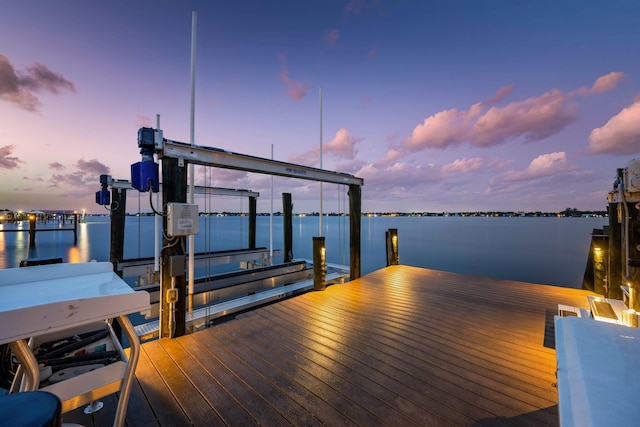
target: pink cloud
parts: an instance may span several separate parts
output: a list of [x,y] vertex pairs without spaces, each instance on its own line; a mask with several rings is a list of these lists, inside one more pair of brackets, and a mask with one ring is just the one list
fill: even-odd
[[326,31],[324,37],[323,36],[323,41],[330,46],[333,46],[340,36],[340,32],[339,29],[334,28]]
[[582,88],[578,89],[578,93],[583,96],[603,93],[612,90],[616,88],[618,83],[625,77],[623,72],[612,72],[608,74],[600,77],[594,82],[591,88]]
[[289,75],[289,72],[287,66],[287,58],[285,54],[281,54],[279,57],[281,64],[280,78],[283,83],[287,86],[287,92],[290,98],[297,101],[303,98],[307,93],[309,89],[309,86],[305,85],[300,82],[292,80]]
[[577,106],[571,103],[571,96],[555,89],[542,95],[511,103],[503,107],[489,106],[503,99],[513,88],[509,86],[501,89],[491,99],[473,105],[467,110],[450,109],[439,112],[425,119],[422,124],[415,127],[411,135],[402,142],[400,149],[408,153],[428,148],[445,148],[466,143],[478,147],[486,147],[499,145],[510,139],[523,138],[525,142],[542,140],[560,131],[576,119]]
[[483,167],[484,161],[483,159],[478,157],[479,158],[469,158],[457,159],[451,163],[443,165],[441,168],[441,173],[443,177],[453,177],[468,173],[474,172]]
[[372,59],[377,57],[377,52],[378,48],[375,44],[369,51],[367,54],[367,57]]
[[617,114],[609,119],[606,124],[599,128],[593,129],[588,137],[589,143],[587,152],[591,154],[601,154],[628,155],[635,154],[640,152],[640,128],[637,123],[640,123],[640,101],[636,101],[630,106],[625,108]]
[[8,145],[6,146],[0,147],[0,169],[8,169],[10,170],[18,168],[19,164],[24,162],[19,159],[18,157],[12,156],[15,145]]
[[[351,135],[347,129],[341,128],[336,133],[332,140],[323,144],[323,155],[330,155],[336,158],[349,159],[354,159],[357,152],[355,148],[356,144],[364,139],[362,138],[356,138]],[[319,146],[315,146],[310,150],[299,155],[291,157],[289,161],[310,166],[319,164]]]
[[75,86],[61,75],[50,70],[46,65],[36,62],[23,72],[16,70],[9,60],[5,55],[0,54],[0,99],[14,104],[28,111],[37,112],[41,105],[39,100],[34,93],[42,90],[46,90],[53,94],[57,94],[62,90],[67,90],[75,92]]
[[347,129],[341,128],[336,133],[333,139],[329,142],[323,145],[323,153],[333,154],[338,157],[353,159],[356,153],[355,148],[356,143],[362,140],[364,138],[356,138],[350,135],[349,131]]
[[567,172],[567,156],[565,152],[555,152],[541,155],[532,160],[529,165],[525,170],[511,171],[506,172],[501,178],[502,180],[511,182],[516,181],[520,181],[534,179],[551,176],[563,172]]
[[619,72],[613,72],[597,78],[590,89],[582,89],[572,92],[565,92],[554,89],[540,95],[509,103],[503,106],[496,105],[506,99],[513,92],[514,84],[503,87],[487,100],[476,103],[464,110],[453,108],[438,112],[426,118],[412,130],[411,135],[407,137],[398,145],[391,145],[386,154],[376,163],[379,165],[390,164],[409,154],[426,149],[442,149],[467,144],[477,147],[487,147],[500,145],[510,140],[521,140],[526,143],[545,139],[561,131],[576,120],[578,107],[574,100],[576,94],[589,95],[601,93],[614,88],[624,75]]
[[501,88],[490,98],[486,100],[481,103],[483,105],[492,105],[496,104],[500,102],[510,94],[513,90],[515,86],[514,84],[510,84]]
[[487,147],[502,144],[507,140],[522,137],[527,142],[542,140],[562,130],[577,118],[577,105],[570,103],[571,97],[559,90],[553,90],[540,96],[509,104],[504,107],[491,107],[475,120],[464,138],[473,145],[479,147]]

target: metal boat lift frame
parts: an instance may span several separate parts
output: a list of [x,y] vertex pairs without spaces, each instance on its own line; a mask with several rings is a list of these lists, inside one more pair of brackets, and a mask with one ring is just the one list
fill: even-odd
[[[162,162],[163,206],[169,203],[186,203],[187,187],[187,164],[191,164],[285,177],[344,185],[349,186],[350,248],[350,280],[361,277],[361,245],[360,240],[361,218],[361,190],[364,180],[349,174],[337,172],[231,152],[223,149],[192,145],[163,138],[161,130],[155,128],[154,151]],[[165,295],[177,288],[178,301],[170,301],[166,298],[161,298],[162,304],[160,322],[160,336],[169,338],[183,335],[186,331],[186,311],[185,296],[186,290],[185,273],[180,270],[177,274],[171,272],[177,258],[185,255],[179,244],[167,248],[161,255],[162,268],[161,287],[161,295]],[[170,242],[163,238],[163,246],[170,246]],[[163,228],[166,229],[166,217],[163,221]],[[175,320],[172,326],[170,316]]]

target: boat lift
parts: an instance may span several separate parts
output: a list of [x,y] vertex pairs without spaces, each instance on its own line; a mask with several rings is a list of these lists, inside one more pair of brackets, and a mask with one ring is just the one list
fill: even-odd
[[[131,166],[132,175],[131,186],[141,192],[158,192],[162,180],[162,206],[166,206],[166,212],[156,212],[163,217],[163,249],[161,253],[160,307],[160,337],[177,337],[186,333],[186,287],[185,256],[182,242],[185,236],[197,234],[198,206],[187,204],[187,165],[192,164],[286,177],[345,185],[349,186],[350,245],[350,280],[361,276],[360,247],[361,199],[362,179],[348,174],[236,153],[217,148],[198,146],[165,139],[161,129],[139,128],[138,133],[138,145],[143,159]],[[104,202],[105,185],[96,195],[96,202]],[[159,166],[154,160],[155,154],[162,163],[162,179],[160,179]]]

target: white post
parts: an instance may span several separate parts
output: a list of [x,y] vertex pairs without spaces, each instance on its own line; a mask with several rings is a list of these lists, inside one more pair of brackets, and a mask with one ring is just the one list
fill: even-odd
[[[160,215],[154,215],[154,272],[159,273],[160,245],[161,244],[160,237]],[[156,129],[160,130],[160,114],[156,114]],[[159,190],[156,194],[156,206],[160,206],[160,193]]]
[[[195,139],[194,132],[195,122],[194,118],[195,112],[195,65],[196,43],[197,12],[193,11],[192,16],[191,51],[191,63],[190,94],[190,144],[195,146]],[[194,264],[195,236],[191,235],[188,238],[188,310],[193,311],[194,276],[195,272]],[[189,181],[189,203],[193,204],[195,199],[194,170],[194,165],[190,162],[188,171]]]
[[[322,85],[320,85],[319,92],[319,102],[320,118],[319,123],[320,121],[319,127],[320,127],[319,131],[320,137],[319,153],[320,159],[320,169],[324,168],[323,167],[323,163],[322,140]],[[319,236],[323,236],[323,182],[320,182],[320,200],[319,223]]]
[[[271,191],[270,214],[270,246],[269,244],[270,252],[270,259],[269,264],[273,266],[273,192],[274,188],[273,187],[273,175],[271,175]],[[272,143],[271,146],[271,160],[274,160],[274,148]]]

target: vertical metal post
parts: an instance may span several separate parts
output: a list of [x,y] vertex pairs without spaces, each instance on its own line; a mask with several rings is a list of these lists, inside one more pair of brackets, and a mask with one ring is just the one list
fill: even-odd
[[322,236],[318,237],[313,237],[313,259],[314,281],[314,290],[318,291],[325,290],[326,286],[325,282],[326,274],[326,259],[325,238]]

